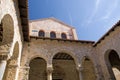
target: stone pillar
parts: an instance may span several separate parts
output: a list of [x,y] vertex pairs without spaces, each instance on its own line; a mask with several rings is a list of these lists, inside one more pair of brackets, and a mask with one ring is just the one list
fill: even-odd
[[29,80],[29,73],[30,67],[28,66],[23,66],[25,67],[20,67],[19,76],[18,80]]
[[9,63],[7,63],[7,64],[4,75],[3,80],[16,80],[17,70],[18,72],[17,68],[18,70],[18,66],[16,65],[9,65]]
[[0,80],[2,80],[5,70],[7,61],[5,60],[1,60],[0,63]]
[[83,68],[84,67],[78,66],[77,69],[79,76],[79,80],[83,80],[82,74]]
[[96,65],[95,68],[97,79],[98,80],[104,80],[103,74],[101,69],[100,65]]
[[83,67],[80,67],[79,74],[80,76],[80,80],[84,80],[83,79],[82,75]]
[[52,80],[52,76],[53,68],[54,67],[50,66],[48,67],[47,68],[47,80]]
[[75,40],[78,40],[77,34],[75,29],[73,27],[72,32]]
[[0,54],[1,52],[0,57],[0,80],[3,80],[3,76],[4,78],[6,68],[8,55],[7,54],[9,53],[5,52],[2,52],[2,50],[0,50]]
[[17,62],[16,57],[11,57],[7,62],[6,68],[5,71],[3,78],[3,80],[17,80],[18,74],[18,70],[19,72],[18,68],[19,70],[18,65],[18,60]]
[[50,38],[50,32],[45,32],[45,37]]

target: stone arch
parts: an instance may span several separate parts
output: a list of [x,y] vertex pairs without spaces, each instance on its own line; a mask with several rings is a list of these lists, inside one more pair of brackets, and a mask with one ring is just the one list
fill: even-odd
[[13,42],[14,32],[14,22],[12,18],[9,14],[5,14],[7,15],[4,15],[3,19],[1,20],[0,27],[0,45],[9,44]]
[[[53,65],[53,73],[60,73],[58,75],[54,74],[53,75],[53,80],[79,80],[79,73],[78,73],[74,59],[72,56],[66,53],[61,52],[63,53],[60,52],[58,53],[56,53],[53,57],[53,62],[52,60]],[[60,68],[61,71],[60,72],[56,72],[54,71],[57,67],[57,69]],[[64,75],[64,76],[61,75],[65,74]],[[57,70],[55,70],[57,71],[59,70]]]
[[45,31],[43,30],[39,30],[38,35],[40,37],[45,37]]
[[45,60],[46,63],[48,60],[47,58],[41,55],[35,55],[29,58],[28,59],[26,64],[28,64],[29,65],[32,60],[38,57],[39,58],[41,58]]
[[61,38],[63,39],[67,39],[67,37],[66,33],[62,32],[64,33],[61,33]]
[[83,61],[81,65],[82,69],[82,79],[85,80],[96,80],[97,78],[95,72],[94,64],[88,56],[84,56],[82,60]]
[[79,61],[76,55],[74,55],[74,53],[70,51],[62,50],[58,51],[53,53],[55,54],[53,54],[51,59],[53,59],[55,55],[57,55],[59,53],[64,53],[70,55],[74,60],[76,67],[77,68],[78,68],[79,62]]
[[50,38],[56,38],[56,32],[55,31],[51,31],[50,34]]
[[65,74],[64,69],[59,66],[55,65],[57,66],[54,66],[54,69],[52,75],[53,75],[53,79],[61,79],[65,78]]
[[19,44],[20,43],[16,42],[14,47],[12,56],[7,62],[6,68],[5,71],[3,78],[3,80],[15,80],[17,75],[18,75],[18,70],[17,72],[18,65],[19,51]]
[[29,80],[46,80],[47,79],[46,72],[46,67],[47,63],[46,62],[43,58],[39,57],[37,57],[33,59],[30,61],[29,67],[30,65],[29,76]]
[[[110,75],[110,79],[115,80],[119,80],[120,79],[119,75],[120,77],[120,58],[118,54],[115,50],[111,49],[110,49],[106,51],[105,56],[104,55],[106,65],[109,73]],[[117,71],[116,72],[116,70],[117,70]]]

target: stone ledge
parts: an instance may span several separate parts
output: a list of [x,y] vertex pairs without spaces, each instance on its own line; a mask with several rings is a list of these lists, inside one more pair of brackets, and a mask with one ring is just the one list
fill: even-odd
[[31,40],[33,38],[37,40],[37,39],[48,40],[54,41],[58,41],[71,42],[76,42],[81,43],[94,44],[94,41],[90,41],[82,40],[73,40],[67,39],[55,38],[42,37],[34,36],[30,36]]

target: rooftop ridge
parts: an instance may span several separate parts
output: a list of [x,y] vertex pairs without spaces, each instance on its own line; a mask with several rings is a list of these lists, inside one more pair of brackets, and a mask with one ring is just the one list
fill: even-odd
[[66,26],[67,27],[74,29],[74,27],[65,23],[62,21],[53,17],[48,17],[50,18],[45,18],[33,20],[29,20],[30,23],[39,21],[48,20],[52,20],[61,24]]
[[113,25],[111,29],[109,29],[98,41],[92,46],[97,46],[98,44],[102,42],[102,40],[104,40],[106,36],[108,36],[111,32],[115,30],[116,27],[120,27],[120,20],[115,24]]

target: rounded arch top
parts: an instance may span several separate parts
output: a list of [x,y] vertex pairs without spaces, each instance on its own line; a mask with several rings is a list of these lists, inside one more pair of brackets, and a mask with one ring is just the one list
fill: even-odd
[[56,38],[56,32],[55,31],[51,31],[50,34],[50,38]]
[[67,39],[67,37],[66,33],[62,32],[64,33],[61,33],[61,38],[63,39]]
[[[113,49],[110,49],[106,51],[104,55],[105,64],[106,64],[110,78],[113,79],[117,78],[116,74],[114,73],[116,73],[115,68],[119,70],[120,72],[120,57],[117,51]],[[118,75],[120,75],[119,73]]]
[[110,66],[115,67],[118,63],[119,65],[120,57],[116,50],[110,49],[108,50],[107,50],[104,56],[105,61],[107,65],[112,65]]
[[113,52],[115,53],[120,57],[117,51],[113,49],[109,49],[106,51],[105,52],[104,58],[107,59],[108,59],[110,53]]
[[9,43],[13,42],[14,32],[14,22],[12,16],[9,14],[5,14],[7,15],[4,15],[1,21],[0,26],[0,40],[1,44],[11,44]]
[[27,63],[28,62],[27,66],[28,65],[29,65],[31,61],[37,58],[44,60],[46,63],[47,65],[47,59],[41,56],[37,55],[35,56],[34,56],[28,59]]
[[45,31],[43,30],[39,30],[39,34],[38,32],[39,37],[45,37]]
[[79,63],[79,61],[77,57],[73,52],[67,51],[57,51],[59,52],[55,52],[52,56],[51,59],[53,60],[56,55],[59,54],[68,54],[66,55],[70,56],[70,59],[71,57],[74,61],[77,67],[78,67]]
[[13,56],[14,56],[18,57],[19,55],[19,42],[17,41],[14,45],[13,52]]
[[93,61],[91,60],[93,59],[88,56],[83,56],[83,58],[82,58],[80,63],[82,64],[85,60]]

